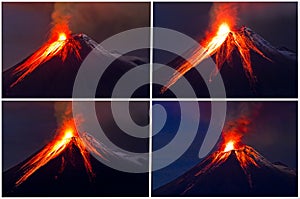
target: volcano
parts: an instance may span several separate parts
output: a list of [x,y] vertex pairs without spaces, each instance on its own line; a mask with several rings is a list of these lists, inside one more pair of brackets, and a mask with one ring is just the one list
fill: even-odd
[[280,163],[271,163],[251,147],[246,145],[237,148],[236,149],[232,143],[228,143],[224,149],[216,151],[207,157],[193,168],[175,180],[153,191],[153,195],[158,196],[233,196],[297,196],[297,176],[295,171]]
[[177,57],[167,65],[177,70],[162,88],[155,88],[154,92],[157,97],[165,96],[169,98],[173,94],[167,89],[171,86],[179,79],[184,76],[188,79],[198,97],[209,97],[208,90],[203,79],[195,69],[203,61],[208,58],[212,58],[216,65],[215,70],[211,72],[211,76],[203,78],[209,78],[209,81],[213,81],[214,76],[220,72],[225,86],[227,97],[297,97],[297,57],[296,53],[291,51],[284,47],[276,48],[251,29],[245,26],[238,29],[231,28],[229,24],[222,23],[216,31],[200,43],[203,47],[191,50],[188,54],[191,54],[188,60],[185,60],[181,57]]
[[[98,43],[93,40],[85,34],[80,34],[58,33],[58,35],[52,37],[35,52],[24,60],[14,66],[3,72],[3,89],[2,93],[3,97],[38,97],[44,97],[67,98],[72,97],[73,87],[77,73],[83,61],[90,52],[96,48],[98,53],[110,57],[117,57],[114,53],[109,52],[103,48],[98,46]],[[101,85],[101,90],[99,87],[95,95],[97,97],[110,97],[117,80],[127,71],[141,64],[147,63],[143,59],[136,56],[123,55],[114,61],[105,72],[98,85]],[[140,92],[135,93],[136,97],[144,97],[148,95],[148,91],[146,87],[140,89]],[[99,60],[99,67],[101,67],[101,60]]]
[[108,167],[101,163],[88,152],[87,147],[92,147],[76,135],[72,135],[67,131],[63,138],[57,139],[47,145],[38,152],[21,163],[3,173],[3,196],[29,196],[33,197],[38,196],[86,196],[148,196],[148,174],[135,174],[118,171]]

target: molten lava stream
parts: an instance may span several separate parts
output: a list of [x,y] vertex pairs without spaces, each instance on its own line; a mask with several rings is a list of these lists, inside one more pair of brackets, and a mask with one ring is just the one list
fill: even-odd
[[33,173],[53,159],[60,155],[68,145],[72,142],[78,147],[83,158],[85,167],[91,179],[94,175],[90,161],[89,151],[91,151],[97,155],[102,156],[99,152],[90,145],[86,145],[83,140],[82,141],[75,129],[74,123],[73,119],[69,121],[65,122],[63,128],[58,131],[58,135],[37,154],[31,159],[22,166],[20,170],[23,174],[17,181],[15,184],[18,186],[28,179]]
[[177,70],[173,75],[173,76],[169,82],[162,88],[161,92],[163,93],[188,71],[200,63],[211,55],[214,54],[219,47],[225,40],[230,31],[230,27],[226,23],[222,23],[219,28],[215,36],[210,39],[210,40],[204,48],[200,47],[200,48],[195,50],[192,56],[183,64],[177,68]]

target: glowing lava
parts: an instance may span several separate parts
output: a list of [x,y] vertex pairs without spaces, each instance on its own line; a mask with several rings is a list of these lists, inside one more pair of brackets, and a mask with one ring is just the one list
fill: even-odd
[[217,34],[217,35],[222,36],[226,35],[227,36],[230,31],[230,29],[227,23],[222,23],[219,28]]
[[59,36],[58,40],[60,41],[64,41],[68,38],[67,37],[65,33],[60,33]]
[[63,139],[68,139],[73,137],[74,136],[73,132],[74,133],[73,129],[67,129],[65,132],[65,134]]
[[210,34],[207,39],[201,42],[203,47],[200,47],[194,51],[190,57],[183,64],[178,67],[169,81],[161,90],[161,93],[163,93],[188,71],[199,64],[204,60],[212,56],[214,56],[216,64],[216,69],[211,73],[210,81],[212,80],[212,76],[216,76],[219,71],[225,62],[230,62],[232,54],[235,49],[237,50],[240,56],[245,73],[251,84],[253,84],[256,80],[252,67],[251,63],[250,50],[252,50],[266,59],[272,61],[264,55],[256,46],[253,40],[244,34],[245,28],[243,27],[238,31],[233,31],[230,23],[223,19],[223,21],[219,23],[218,27],[214,34]]
[[80,43],[71,37],[71,32],[68,27],[67,23],[58,24],[53,27],[49,40],[23,63],[19,66],[13,71],[13,75],[17,75],[18,77],[10,86],[10,88],[14,86],[24,79],[25,77],[31,73],[38,67],[42,64],[48,61],[52,58],[56,56],[60,57],[62,61],[66,61],[65,60],[69,53],[74,53],[77,58],[80,59],[80,55],[79,51],[81,47]]
[[226,145],[224,151],[224,152],[228,152],[229,151],[234,150],[234,142],[233,141],[229,141]]
[[[85,167],[90,179],[94,177],[95,174],[93,173],[92,166],[90,162],[90,156],[88,151],[92,151],[95,154],[101,157],[103,156],[90,144],[86,144],[85,140],[81,139],[76,131],[75,125],[73,119],[65,122],[62,128],[58,130],[56,137],[48,144],[37,154],[22,166],[20,170],[22,172],[22,176],[18,179],[15,185],[18,186],[28,179],[33,173],[52,160],[61,154],[67,147],[71,147],[73,143],[79,150],[84,162]],[[65,165],[62,165],[62,171]],[[63,163],[66,161],[62,161]]]
[[[214,53],[215,53],[216,50],[223,44],[227,37],[230,32],[230,29],[228,24],[226,23],[222,23],[219,27],[217,32],[216,34],[207,45],[205,49],[206,49],[205,53],[207,54],[205,56],[209,56]],[[206,58],[208,57],[204,57]]]

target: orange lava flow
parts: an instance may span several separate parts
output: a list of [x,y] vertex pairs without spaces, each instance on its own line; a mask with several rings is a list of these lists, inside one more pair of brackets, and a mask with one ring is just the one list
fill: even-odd
[[67,24],[61,24],[54,26],[49,40],[23,63],[14,70],[13,74],[19,76],[16,81],[11,84],[10,87],[14,86],[24,79],[27,75],[31,73],[38,67],[42,64],[48,61],[55,56],[59,56],[64,62],[69,53],[74,52],[77,58],[81,59],[80,58],[79,50],[81,47],[79,42],[75,40],[70,36],[71,34]]
[[[92,166],[90,162],[90,156],[88,151],[91,151],[101,157],[103,156],[95,149],[94,149],[92,145],[88,145],[81,139],[76,131],[75,125],[73,119],[65,122],[63,126],[59,131],[56,137],[48,144],[37,154],[22,166],[20,170],[23,172],[22,176],[16,181],[15,185],[18,186],[28,179],[32,174],[50,161],[58,156],[68,147],[71,142],[75,144],[79,149],[82,156],[86,170],[90,178],[94,177]],[[66,160],[62,159],[63,163]]]
[[258,165],[255,160],[259,158],[258,157],[259,155],[255,152],[250,152],[249,148],[244,148],[243,150],[239,150],[235,151],[236,155],[241,166],[246,174],[248,173],[247,170],[247,169],[250,165],[254,165],[254,166],[258,167]]
[[257,48],[252,40],[243,34],[243,28],[239,31],[233,31],[230,24],[226,22],[221,22],[218,26],[216,33],[211,36],[207,39],[203,41],[203,47],[200,47],[194,51],[190,58],[177,68],[170,80],[167,83],[161,90],[161,93],[163,93],[168,89],[180,78],[187,72],[198,65],[204,60],[214,55],[215,56],[216,68],[211,74],[210,81],[212,80],[212,76],[217,75],[222,66],[226,61],[230,63],[233,50],[236,49],[240,56],[245,73],[251,84],[255,82],[255,76],[251,64],[250,54],[250,50],[252,50],[260,55],[266,59],[272,61],[268,58]]
[[[197,176],[201,174],[206,173],[208,170],[216,168],[220,165],[226,161],[230,154],[229,152],[219,151],[216,152],[212,154],[212,159],[210,160],[210,164],[207,165],[197,173],[194,175]],[[210,157],[211,156],[207,157],[210,158]]]

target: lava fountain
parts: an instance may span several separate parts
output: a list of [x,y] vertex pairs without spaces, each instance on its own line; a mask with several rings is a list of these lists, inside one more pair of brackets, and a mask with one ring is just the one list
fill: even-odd
[[234,142],[232,141],[228,141],[230,142],[226,143],[225,147],[224,152],[227,152],[235,149],[234,144]]

